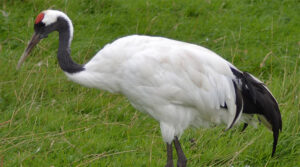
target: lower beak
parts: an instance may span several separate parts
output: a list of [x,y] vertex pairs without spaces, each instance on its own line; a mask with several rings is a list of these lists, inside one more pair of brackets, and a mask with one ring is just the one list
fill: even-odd
[[18,62],[18,64],[16,68],[18,69],[16,70],[20,69],[21,66],[25,60],[29,55],[32,50],[37,44],[41,39],[41,35],[37,33],[35,33],[32,37],[32,38],[29,43],[26,49],[20,58]]

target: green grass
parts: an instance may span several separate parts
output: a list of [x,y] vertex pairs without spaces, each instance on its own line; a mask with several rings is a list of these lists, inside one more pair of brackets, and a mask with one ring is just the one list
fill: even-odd
[[74,39],[72,45],[72,57],[79,63],[87,62],[94,54],[106,44],[120,37],[132,34],[143,34],[168,37],[205,46],[216,52],[242,70],[250,72],[266,83],[279,102],[283,121],[283,130],[280,136],[275,158],[270,157],[272,145],[272,135],[262,125],[257,129],[250,127],[243,133],[239,132],[241,126],[225,133],[223,127],[208,129],[188,129],[180,140],[187,157],[189,166],[232,166],[237,167],[278,166],[293,167],[300,166],[300,57],[300,4],[299,0],[275,1],[251,0],[240,1],[236,0],[226,0],[222,1],[212,0],[197,1],[193,0],[145,0],[97,0],[93,1],[73,0],[51,0],[47,1],[37,0],[26,0],[20,1],[0,0],[0,166],[142,166],[164,166],[166,162],[166,147],[162,140],[158,123],[150,117],[135,110],[123,96],[83,87],[67,80],[57,64],[56,53],[58,42],[57,33],[50,34],[49,38],[42,41],[27,60],[20,71],[15,70],[16,64],[33,32],[33,23],[36,16],[40,11],[50,8],[58,9],[67,13],[73,21],[75,29]]

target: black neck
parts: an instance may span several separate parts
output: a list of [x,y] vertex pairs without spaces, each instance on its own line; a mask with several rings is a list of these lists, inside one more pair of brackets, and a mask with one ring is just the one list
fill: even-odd
[[71,41],[70,26],[65,19],[64,21],[60,21],[61,25],[58,31],[59,31],[59,46],[57,56],[59,64],[62,70],[69,73],[76,73],[84,70],[83,66],[74,62],[70,56],[70,51],[71,53],[70,47]]

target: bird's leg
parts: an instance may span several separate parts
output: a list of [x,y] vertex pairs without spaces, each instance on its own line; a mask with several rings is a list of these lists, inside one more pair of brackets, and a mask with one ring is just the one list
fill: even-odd
[[172,147],[172,143],[168,144],[170,143],[167,143],[167,163],[165,167],[174,167],[173,162],[173,154]]
[[177,167],[186,167],[187,161],[186,156],[185,156],[180,144],[179,140],[178,139],[176,135],[174,141],[175,148],[177,152],[178,159],[177,163]]

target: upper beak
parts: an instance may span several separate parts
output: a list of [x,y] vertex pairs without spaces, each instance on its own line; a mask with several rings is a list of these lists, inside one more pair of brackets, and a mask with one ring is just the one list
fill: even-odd
[[32,38],[29,43],[26,49],[20,58],[18,62],[17,69],[17,70],[20,69],[21,66],[25,60],[29,55],[32,50],[37,44],[41,39],[41,35],[37,33],[35,33],[32,37]]

